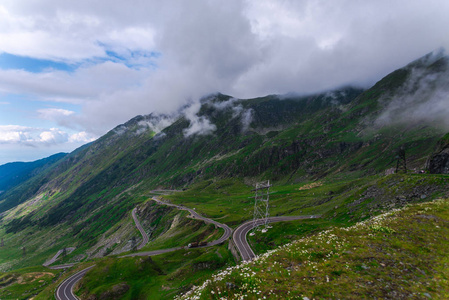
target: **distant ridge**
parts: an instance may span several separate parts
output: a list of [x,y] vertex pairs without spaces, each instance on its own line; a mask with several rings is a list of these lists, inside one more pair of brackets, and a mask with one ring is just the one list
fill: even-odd
[[[0,194],[2,194],[26,181],[36,175],[45,170],[54,163],[65,157],[68,153],[58,153],[48,157],[38,160],[31,162],[13,162],[2,165],[0,165]],[[0,210],[4,210],[8,207],[12,207],[12,205],[3,206],[3,203],[0,203]]]
[[[138,116],[115,128],[95,141],[81,147],[69,154],[60,154],[39,162],[38,166],[19,163],[1,166],[0,180],[14,180],[0,196],[0,208],[2,228],[6,234],[17,236],[23,231],[30,232],[25,240],[18,240],[14,247],[35,245],[50,228],[53,234],[46,236],[45,243],[62,248],[67,240],[79,250],[82,244],[94,254],[94,245],[101,242],[101,236],[129,217],[131,210],[155,189],[188,190],[196,186],[209,186],[212,182],[230,181],[249,186],[258,180],[268,178],[278,185],[291,185],[314,182],[333,182],[359,180],[389,174],[399,149],[405,149],[408,174],[425,173],[427,160],[436,150],[438,143],[449,130],[443,122],[437,122],[413,108],[436,104],[439,99],[432,97],[446,88],[448,62],[445,57],[431,59],[425,57],[387,75],[367,90],[351,87],[309,95],[273,95],[251,99],[238,99],[218,93],[205,97],[198,103],[170,116],[153,114]],[[290,203],[300,203],[301,199],[290,199],[288,204],[278,213],[292,214]],[[327,199],[309,205],[324,205],[333,199],[335,191],[329,191]],[[420,192],[411,194],[413,199],[431,196]],[[437,193],[446,188],[436,185],[428,190]],[[43,255],[43,249],[36,249],[37,255]],[[26,265],[25,260],[18,260],[22,265]],[[417,116],[421,118],[411,119],[407,116]],[[19,173],[13,176],[11,169]],[[336,209],[334,204],[327,209]],[[401,194],[398,199],[406,197]]]
[[67,155],[67,153],[58,153],[45,158],[41,159],[31,162],[13,162],[0,165],[0,191],[4,192],[4,191],[17,185],[29,178],[37,174],[40,168],[53,163],[59,160]]

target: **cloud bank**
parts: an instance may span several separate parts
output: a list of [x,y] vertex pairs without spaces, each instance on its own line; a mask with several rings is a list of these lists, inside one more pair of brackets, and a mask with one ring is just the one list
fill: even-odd
[[[118,0],[76,1],[43,0],[39,1],[5,0],[0,5],[0,52],[16,56],[62,63],[68,70],[49,67],[40,72],[25,68],[0,68],[0,93],[7,95],[25,95],[34,101],[51,102],[54,109],[63,109],[62,104],[78,105],[80,111],[66,116],[60,111],[42,111],[46,106],[35,111],[35,117],[53,121],[52,127],[65,128],[98,136],[135,116],[154,112],[170,114],[205,95],[220,92],[240,98],[245,98],[292,92],[302,94],[332,89],[349,84],[368,87],[390,72],[439,47],[449,48],[448,19],[449,2],[444,0],[414,1],[399,0],[359,1],[354,0],[256,1],[153,1],[139,1],[131,5]],[[196,118],[192,127],[213,129],[212,123]],[[13,103],[9,98],[0,102]]]
[[[388,103],[387,104],[380,115],[375,122],[375,125],[380,126],[395,124],[427,124],[435,127],[444,129],[445,131],[449,130],[449,57],[442,58],[442,53],[433,53],[421,66],[412,68],[410,74],[405,83],[394,95],[388,95],[379,101]],[[434,70],[429,71],[427,68],[438,59],[442,59],[446,61],[438,72]]]
[[95,139],[86,132],[81,132],[74,134],[70,134],[57,128],[46,129],[29,127],[17,125],[0,125],[0,144],[21,144],[25,146],[36,147],[44,145],[45,146],[50,146],[68,142],[73,143],[85,143],[93,141]]
[[215,124],[211,123],[209,119],[204,116],[197,116],[201,106],[201,102],[195,102],[184,109],[182,113],[189,122],[190,122],[189,127],[183,130],[184,136],[187,137],[194,135],[194,134],[199,135],[205,135],[213,133],[217,129]]

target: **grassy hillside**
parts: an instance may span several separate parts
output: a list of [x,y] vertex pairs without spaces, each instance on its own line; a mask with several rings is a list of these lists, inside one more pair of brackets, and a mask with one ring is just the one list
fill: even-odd
[[[258,233],[249,240],[256,253],[264,253],[277,247],[329,229],[352,226],[361,220],[366,220],[394,207],[399,208],[408,203],[421,202],[448,194],[449,177],[442,175],[414,174],[396,174],[387,176],[380,176],[343,182],[315,182],[304,184],[277,186],[273,187],[271,210],[272,214],[297,214],[320,213],[325,214],[319,219],[273,224],[273,228],[266,233]],[[199,285],[215,272],[234,265],[234,260],[226,246],[218,248],[183,250],[173,253],[154,257],[148,261],[144,258],[126,258],[118,259],[114,257],[96,260],[98,267],[84,278],[79,295],[96,295],[97,299],[104,297],[116,297],[120,299],[171,299],[176,295],[187,291],[193,285]],[[231,181],[219,181],[206,185],[197,185],[190,190],[164,197],[174,202],[182,202],[185,206],[194,207],[199,212],[213,217],[222,222],[233,223],[232,218],[226,217],[229,212],[222,211],[225,204],[239,212],[247,212],[240,217],[244,219],[251,218],[252,203],[247,199],[252,193],[244,186]],[[185,228],[193,220],[179,219],[178,212],[168,208],[168,212],[159,222],[166,225],[159,227],[164,229],[154,231],[153,239],[144,250],[154,249],[187,244],[186,238],[190,237],[192,241],[197,240],[197,234],[207,237],[217,233],[209,226]],[[140,206],[139,215],[142,220],[147,220],[147,225],[152,224],[150,215],[157,215],[152,208],[155,204],[152,200]],[[41,295],[47,295],[52,288],[50,285]],[[291,205],[295,203],[301,204],[297,210]],[[197,200],[193,195],[200,195]],[[286,203],[283,209],[281,203]],[[286,209],[293,209],[289,213]],[[209,263],[218,261],[223,263]],[[162,206],[158,209],[167,209]],[[226,261],[221,260],[226,256]]]
[[[26,190],[34,184],[26,184],[25,182],[34,177],[36,177],[43,173],[46,173],[53,165],[67,155],[64,153],[59,153],[46,158],[31,162],[20,162],[8,163],[0,166],[0,212],[5,211],[17,205],[26,200],[28,196],[32,195],[33,190],[30,191]],[[11,195],[18,194],[23,190],[26,194],[18,197],[11,197]],[[17,186],[22,184],[25,186],[18,189],[13,188]],[[31,181],[37,180],[35,179]]]
[[[420,83],[438,91],[440,79],[448,73],[448,58],[432,60],[425,57],[387,76],[366,91],[350,87],[308,96],[270,96],[254,99],[237,99],[221,94],[212,95],[201,100],[200,110],[194,115],[186,109],[178,115],[171,116],[155,115],[139,116],[116,128],[98,140],[75,151],[49,166],[45,171],[0,195],[0,203],[13,204],[8,211],[1,211],[0,236],[5,243],[0,249],[0,270],[7,271],[41,264],[63,247],[77,247],[74,251],[57,262],[88,262],[95,259],[103,268],[92,271],[106,276],[98,278],[86,276],[81,293],[99,296],[118,289],[126,297],[142,296],[145,290],[170,297],[215,271],[231,264],[230,253],[224,248],[205,250],[208,255],[222,257],[221,264],[210,264],[198,278],[188,269],[196,258],[192,256],[183,261],[180,256],[171,264],[143,262],[149,270],[130,269],[123,278],[109,272],[129,263],[138,265],[137,258],[117,259],[116,255],[130,251],[141,237],[131,218],[131,210],[137,207],[138,216],[150,237],[150,242],[143,250],[161,249],[200,240],[211,240],[222,234],[213,227],[189,218],[187,213],[149,201],[154,189],[176,189],[180,192],[165,196],[165,200],[184,205],[234,228],[253,216],[252,188],[257,181],[269,178],[274,185],[270,202],[270,215],[288,215],[321,214],[321,219],[276,225],[265,235],[256,235],[249,240],[257,253],[263,253],[285,243],[334,227],[347,227],[388,210],[441,197],[448,197],[449,177],[442,175],[428,174],[429,157],[446,149],[447,129],[434,120],[423,119],[410,123],[401,113],[403,101],[409,106],[431,100],[431,94],[420,90]],[[400,149],[405,152],[408,173],[393,174]],[[181,282],[171,278],[177,272],[188,275]],[[166,293],[157,289],[174,281],[173,287]],[[148,271],[149,277],[141,281],[133,276],[134,272],[142,275]]]
[[77,293],[87,298],[88,294],[97,296],[97,299],[110,299],[114,298],[125,299],[171,299],[178,293],[200,282],[212,274],[213,270],[228,266],[234,261],[225,245],[215,248],[180,250],[172,253],[151,257],[127,258],[103,260],[98,263],[94,270],[87,275],[82,281],[81,288]]
[[30,267],[0,274],[0,295],[1,299],[29,299],[39,294],[49,285],[57,281],[61,276],[63,272],[60,270],[52,270],[40,266],[38,267]]
[[178,299],[261,299],[332,298],[356,299],[365,298],[400,299],[446,299],[449,295],[448,283],[449,243],[447,237],[449,233],[449,199],[427,203],[411,205],[401,209],[396,209],[348,228],[333,228],[296,241],[260,256],[256,261],[229,268],[213,276],[212,281],[200,286]]
[[32,162],[18,162],[8,163],[0,166],[0,190],[2,194],[9,189],[13,187],[43,171],[49,166],[62,158],[67,154],[64,153],[59,153],[46,158],[42,159]]

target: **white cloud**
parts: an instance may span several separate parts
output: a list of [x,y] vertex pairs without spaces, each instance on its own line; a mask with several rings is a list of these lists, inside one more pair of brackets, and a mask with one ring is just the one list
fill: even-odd
[[[130,26],[122,26],[110,19],[111,16],[102,16],[99,10],[92,13],[87,11],[91,5],[87,3],[66,8],[64,4],[48,1],[43,1],[38,4],[22,1],[6,2],[0,8],[0,52],[6,52],[18,55],[34,57],[36,58],[70,62],[106,56],[104,44],[110,46],[114,51],[122,48],[134,50],[145,50],[152,48],[154,32],[148,25]],[[34,13],[29,11],[30,6],[36,8]]]
[[235,103],[239,100],[235,98],[230,98],[229,100],[218,102],[213,103],[213,106],[218,109],[221,110],[229,108],[233,109],[232,110],[232,117],[235,118],[239,117],[242,125],[242,131],[247,131],[253,119],[254,110],[250,109],[245,109],[241,104],[237,104]]
[[125,89],[132,89],[142,83],[142,77],[145,77],[146,71],[142,71],[134,70],[122,64],[108,61],[100,64],[83,66],[72,73],[68,73],[63,71],[52,70],[41,73],[33,73],[22,70],[0,70],[0,91],[19,94],[26,93],[38,97],[42,100],[49,100],[80,104],[84,104],[90,101],[95,101],[100,95],[111,93],[118,90]]
[[46,129],[15,125],[0,125],[0,144],[7,145],[13,145],[29,147],[49,146],[69,144],[78,144],[80,145],[95,140],[95,136],[92,135],[85,132],[78,132],[70,135],[67,132],[57,128]]
[[57,120],[74,114],[75,112],[68,110],[64,109],[52,108],[48,108],[46,109],[40,109],[37,111],[40,118],[48,120]]
[[[264,58],[263,63],[257,65],[241,77],[236,87],[250,97],[256,90],[262,94],[281,93],[286,91],[305,92],[324,90],[350,83],[367,87],[388,73],[441,46],[449,46],[449,37],[444,35],[442,28],[449,26],[449,19],[442,17],[449,8],[449,3],[444,1],[417,2],[391,1],[345,1],[315,1],[251,2],[252,9],[249,14],[254,32],[263,38],[264,42],[270,45],[268,54]],[[295,16],[296,22],[292,21],[291,15]]]
[[70,136],[69,138],[69,142],[72,143],[86,143],[94,141],[97,138],[84,131],[82,132],[76,133]]
[[[360,1],[353,0],[257,1],[241,1],[233,0],[222,2],[201,1],[187,2],[170,0],[164,1],[141,1],[128,5],[119,0],[75,1],[43,0],[39,1],[5,0],[0,6],[0,52],[79,64],[79,68],[72,72],[49,70],[42,73],[32,73],[21,70],[0,70],[0,91],[18,94],[27,94],[38,100],[74,103],[81,105],[81,112],[57,118],[55,126],[67,127],[99,135],[137,115],[154,112],[171,113],[183,105],[210,93],[221,92],[237,97],[254,97],[269,94],[295,92],[301,94],[325,90],[347,84],[357,84],[367,87],[391,71],[441,46],[449,48],[448,19],[449,2],[445,0],[413,1],[398,0]],[[213,127],[207,120],[193,119],[192,131]],[[151,57],[152,52],[160,53],[159,57]],[[115,51],[116,58],[106,51]]]
[[136,133],[136,134],[140,134],[150,130],[157,134],[159,133],[165,128],[169,126],[179,117],[176,113],[172,115],[152,115],[148,120],[140,121],[138,124],[138,129]]
[[28,142],[32,140],[31,135],[31,134],[34,130],[31,128],[25,126],[13,125],[0,125],[0,144],[13,143],[23,143]]
[[[421,124],[429,124],[434,127],[441,128],[445,131],[449,130],[449,70],[437,72],[430,72],[426,69],[422,68],[412,68],[409,76],[403,86],[393,94],[384,96],[384,98],[380,99],[380,103],[384,103],[385,106],[382,112],[375,121],[376,126],[381,126],[393,124]],[[426,65],[430,65],[437,59],[441,57],[439,54],[434,54],[434,57],[430,57]]]
[[200,108],[200,103],[196,102],[186,108],[183,112],[184,116],[188,119],[190,123],[188,128],[184,129],[183,133],[186,138],[193,135],[205,135],[213,133],[217,129],[215,124],[211,123],[209,119],[204,116],[197,116]]
[[57,144],[64,143],[68,141],[68,134],[56,128],[52,128],[48,131],[44,131],[39,134],[39,139],[35,142],[39,142],[51,144]]

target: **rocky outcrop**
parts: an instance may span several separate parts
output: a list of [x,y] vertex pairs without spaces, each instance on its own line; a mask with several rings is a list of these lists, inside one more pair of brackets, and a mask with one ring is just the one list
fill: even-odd
[[100,295],[100,300],[113,299],[120,299],[122,295],[124,295],[129,289],[130,288],[129,285],[123,282],[124,283],[120,283],[113,286],[108,290],[104,292]]
[[438,145],[437,151],[433,154],[431,156],[428,161],[428,169],[431,174],[449,174],[449,132],[441,139]]

